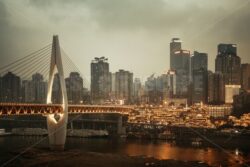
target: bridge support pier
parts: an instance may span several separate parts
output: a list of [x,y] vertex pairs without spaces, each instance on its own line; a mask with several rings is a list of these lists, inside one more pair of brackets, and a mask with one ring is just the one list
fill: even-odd
[[51,114],[47,116],[47,124],[49,139],[50,148],[53,150],[63,150],[65,145],[67,128],[68,116],[68,103],[66,87],[64,76],[63,67],[60,49],[59,40],[57,35],[53,37],[52,49],[51,58],[49,76],[48,86],[47,99],[47,104],[51,104],[52,102],[52,89],[54,78],[56,71],[58,72],[59,78],[62,94],[62,103],[63,113],[61,114]]
[[[67,123],[67,119],[65,115],[63,114],[57,115],[51,114],[47,116],[47,123],[48,133],[50,149],[53,150],[60,151],[64,150],[64,146],[66,141]],[[58,121],[56,120],[59,119]],[[57,117],[59,118],[56,118]]]
[[120,136],[127,134],[126,133],[126,129],[123,125],[123,119],[121,114],[120,116],[119,114],[118,118],[117,122],[118,120],[117,125],[117,135]]

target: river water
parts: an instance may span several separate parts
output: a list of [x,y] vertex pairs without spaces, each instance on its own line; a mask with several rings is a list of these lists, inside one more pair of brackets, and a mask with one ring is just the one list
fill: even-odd
[[[135,140],[121,139],[99,138],[77,138],[67,137],[66,149],[78,149],[89,152],[111,153],[123,155],[138,156],[142,156],[153,157],[159,159],[173,159],[177,160],[188,161],[192,160],[205,162],[213,166],[244,166],[240,165],[240,161],[245,161],[250,159],[250,148],[232,148],[223,150],[213,147],[209,147],[186,145],[180,145],[172,142],[162,141],[149,141]],[[6,137],[0,137],[0,164],[2,164],[14,156],[10,151],[15,151],[20,149],[27,148],[34,144],[38,147],[45,148],[43,147],[48,147],[48,139],[45,137],[38,137],[16,136],[10,136]]]

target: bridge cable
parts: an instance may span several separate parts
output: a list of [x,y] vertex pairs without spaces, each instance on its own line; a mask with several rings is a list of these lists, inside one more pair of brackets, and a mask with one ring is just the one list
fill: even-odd
[[48,66],[49,60],[48,58],[46,59],[45,60],[42,56],[41,58],[37,60],[28,68],[24,71],[22,72],[24,72],[23,77],[24,78],[28,77],[28,76],[32,75],[32,72],[34,75],[34,71],[36,73],[39,73],[42,68],[43,70],[44,66]]
[[[47,56],[49,55],[50,51],[50,49],[47,50],[43,52],[38,54],[39,55],[33,56],[33,57],[29,59],[25,59],[25,62],[20,63],[16,66],[24,65],[22,67],[24,68],[30,65],[31,63],[32,65],[32,62],[42,57]],[[13,68],[18,70],[21,68]]]
[[86,83],[88,83],[88,81],[84,76],[79,69],[72,61],[68,56],[64,56],[67,57],[65,58],[69,60],[69,64],[70,68],[74,69],[74,70],[80,74],[83,80],[83,85],[86,89],[88,86],[86,86]]
[[52,45],[50,44],[46,45],[46,46],[42,48],[27,55],[21,58],[20,58],[17,60],[11,63],[0,68],[0,70],[1,70],[10,66],[13,64],[18,62],[24,59],[34,55],[35,54],[39,53],[39,52],[44,50],[48,48],[48,47]]
[[[33,62],[33,60],[37,58],[37,57],[44,56],[45,52],[47,55],[46,51],[48,51],[48,49],[44,51],[39,53],[38,54],[34,56],[33,54],[32,57],[27,57],[22,59],[22,61],[17,61],[13,63],[7,68],[2,69],[2,72],[1,70],[0,74],[2,74],[7,71],[9,70],[12,71],[20,70],[27,67],[29,65]],[[12,66],[13,65],[14,65],[13,69]]]
[[79,69],[75,64],[69,57],[62,48],[61,48],[63,55],[63,56],[66,60],[64,61],[68,60],[67,61],[72,67],[73,65],[73,69],[77,71],[75,72],[78,72],[82,77],[84,82],[83,85],[85,88],[89,87],[84,84],[88,83],[89,84],[88,80],[86,79],[84,75],[83,75]]
[[33,64],[29,65],[30,66],[22,69],[23,70],[16,71],[17,75],[18,73],[22,79],[27,79],[27,77],[31,76],[31,75],[39,72],[43,66],[40,66],[38,65],[43,64],[47,62],[47,61],[43,59],[43,57],[40,58],[40,59],[32,61],[32,63]]
[[[22,64],[20,63],[16,66],[13,68],[9,67],[11,68],[7,69],[6,70],[1,72],[1,74],[7,73],[7,71],[9,71],[13,73],[19,74],[23,71],[28,68],[32,65],[33,65],[33,63],[35,60],[36,62],[39,57],[34,57],[28,60],[26,60],[26,64],[24,61]],[[46,54],[42,54],[40,57],[45,55]]]

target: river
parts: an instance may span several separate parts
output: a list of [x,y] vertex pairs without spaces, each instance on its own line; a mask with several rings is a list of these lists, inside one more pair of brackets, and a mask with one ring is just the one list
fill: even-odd
[[[205,162],[210,165],[215,166],[241,166],[243,165],[238,165],[241,160],[250,160],[250,148],[234,148],[226,149],[223,151],[217,148],[213,147],[209,147],[186,145],[180,145],[173,142],[162,141],[158,140],[154,141],[149,141],[121,139],[99,138],[78,138],[68,137],[66,144],[66,150],[73,149],[79,149],[83,151],[90,152],[110,153],[117,154],[133,156],[142,156],[153,157],[159,159],[173,159],[177,160],[188,161],[192,160]],[[13,157],[12,151],[15,151],[20,149],[27,148],[35,143],[39,143],[35,146],[40,148],[48,147],[48,139],[45,137],[39,137],[17,136],[0,137],[0,164],[4,163],[9,159]]]

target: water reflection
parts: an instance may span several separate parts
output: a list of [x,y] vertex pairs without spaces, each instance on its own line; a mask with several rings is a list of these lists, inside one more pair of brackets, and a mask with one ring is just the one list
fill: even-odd
[[206,162],[211,165],[217,165],[221,163],[223,161],[225,161],[229,158],[224,153],[218,150],[210,148],[206,149],[198,148],[184,148],[172,145],[168,143],[146,144],[148,145],[137,143],[128,143],[126,148],[123,152],[127,154],[133,156],[143,155],[160,159],[173,159],[187,161],[199,161]]
[[[214,166],[242,166],[238,164],[243,161],[243,157],[246,161],[250,156],[249,151],[248,151],[243,154],[240,148],[231,149],[224,151],[214,148],[210,147],[193,147],[190,145],[179,145],[175,143],[169,143],[165,141],[149,141],[131,140],[133,141],[122,139],[124,140],[100,139],[93,139],[71,138],[67,138],[66,149],[80,149],[84,151],[97,152],[107,153],[124,154],[132,156],[141,156],[154,157],[158,159],[172,159],[186,161],[202,161]],[[0,137],[0,156],[1,156],[10,151],[16,150],[21,148],[26,147],[42,139],[39,137],[15,137]],[[48,141],[47,139],[39,144],[39,147],[48,147]]]

